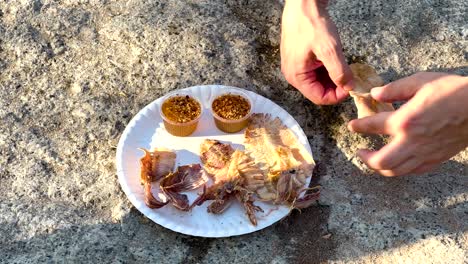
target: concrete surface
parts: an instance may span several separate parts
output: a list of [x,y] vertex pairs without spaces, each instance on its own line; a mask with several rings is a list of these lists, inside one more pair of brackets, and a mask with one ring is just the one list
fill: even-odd
[[[376,144],[373,140],[348,133],[345,123],[356,116],[350,100],[337,106],[318,107],[307,101],[283,80],[279,67],[279,25],[282,7],[279,1],[121,0],[18,0],[0,1],[0,263],[68,262],[117,263],[146,262],[171,263],[466,263],[468,246],[468,151],[464,151],[434,172],[421,176],[389,179],[370,174],[353,155],[358,147]],[[168,91],[193,85],[214,83],[244,87],[270,98],[288,110],[306,131],[318,163],[317,175],[324,189],[319,205],[297,212],[277,224],[254,234],[224,239],[201,239],[173,233],[149,221],[131,206],[119,186],[114,165],[115,147],[126,124],[142,107]],[[339,1],[332,4],[331,13],[338,26],[348,61],[365,61],[375,66],[387,81],[425,70],[450,71],[468,75],[468,5],[466,1],[443,0]]]

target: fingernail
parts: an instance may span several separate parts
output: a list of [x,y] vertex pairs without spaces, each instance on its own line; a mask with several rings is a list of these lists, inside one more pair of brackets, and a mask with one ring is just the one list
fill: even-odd
[[349,123],[348,121],[347,128],[348,130],[352,132],[354,132],[353,128],[352,127],[351,121],[352,122],[351,120]]

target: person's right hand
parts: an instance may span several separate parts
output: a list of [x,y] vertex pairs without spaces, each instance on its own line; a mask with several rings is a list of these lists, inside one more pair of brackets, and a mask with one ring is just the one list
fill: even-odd
[[392,136],[392,141],[378,151],[360,150],[358,155],[368,166],[384,176],[395,176],[409,174],[417,174],[429,171],[442,162],[448,160],[468,146],[468,78],[451,74],[424,72],[410,76],[371,90],[372,97],[381,102],[390,102],[406,100],[409,101],[397,110],[392,112],[382,112],[375,115],[351,121],[348,126],[351,131],[360,133],[373,134],[384,134]]
[[287,0],[284,8],[282,20],[281,45],[281,65],[282,71],[287,81],[315,104],[324,105],[335,104],[345,99],[348,95],[347,91],[353,88],[352,73],[344,58],[338,33],[336,27],[333,22],[329,17],[326,8],[329,1],[319,0]]

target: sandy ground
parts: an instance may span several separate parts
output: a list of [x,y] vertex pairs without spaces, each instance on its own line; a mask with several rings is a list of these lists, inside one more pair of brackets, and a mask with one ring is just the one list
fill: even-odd
[[[144,262],[185,263],[467,263],[468,244],[468,151],[464,151],[433,172],[417,177],[384,178],[370,173],[353,155],[358,147],[376,145],[374,140],[348,133],[346,123],[357,115],[350,99],[338,106],[318,107],[307,101],[283,79],[279,67],[279,24],[282,6],[278,1],[122,0],[19,0],[0,3],[0,263],[66,262],[121,263]],[[154,224],[132,207],[119,187],[114,161],[116,144],[127,123],[142,107],[170,90],[201,84],[213,83],[243,87],[268,97],[289,111],[305,130],[318,163],[317,176],[324,189],[319,205],[297,212],[275,225],[253,234],[226,239],[201,239],[178,234]],[[348,61],[363,61],[375,66],[387,82],[418,71],[447,71],[468,75],[468,2],[449,0],[340,1],[331,5],[331,13],[337,23]]]

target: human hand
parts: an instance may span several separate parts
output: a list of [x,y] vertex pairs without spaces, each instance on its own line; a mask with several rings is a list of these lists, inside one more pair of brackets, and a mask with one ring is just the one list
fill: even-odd
[[345,99],[348,95],[347,90],[352,90],[353,86],[353,77],[350,69],[345,60],[337,29],[333,22],[329,17],[326,8],[328,4],[328,0],[290,0],[286,2],[282,18],[281,49],[281,65],[282,71],[287,81],[296,88],[306,97],[316,104],[324,105],[335,104]]
[[347,127],[354,132],[372,134],[384,134],[392,136],[392,141],[378,151],[362,150],[358,151],[358,155],[368,166],[384,176],[395,176],[409,174],[417,174],[430,171],[440,163],[449,159],[464,149],[468,146],[468,77],[439,73],[418,73],[380,87],[373,88],[370,93],[374,99],[383,102],[391,102],[405,100],[410,100],[396,111],[379,113],[373,116],[350,121]]

